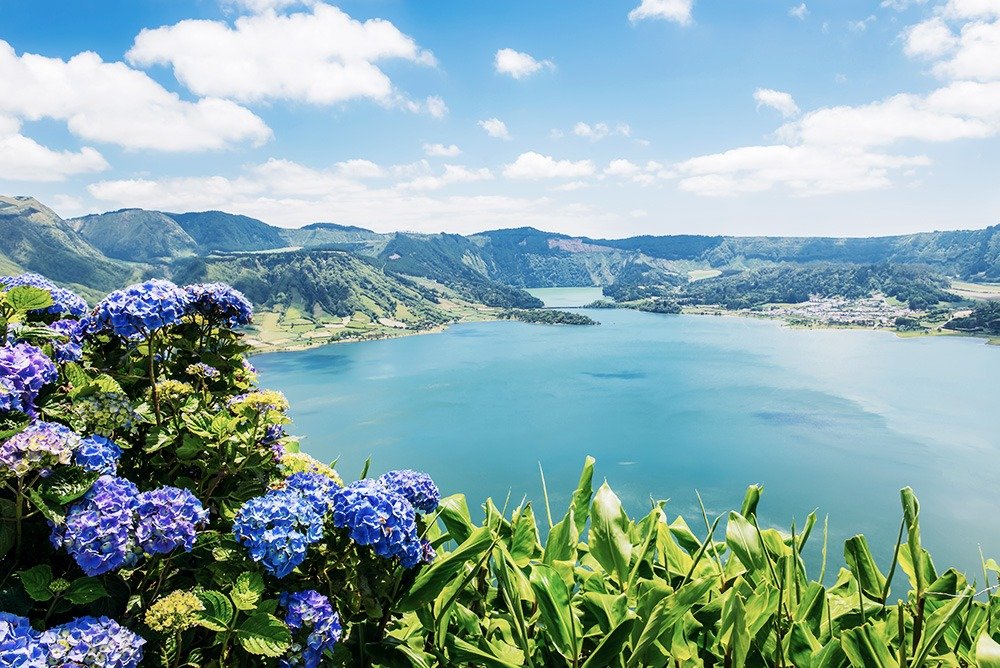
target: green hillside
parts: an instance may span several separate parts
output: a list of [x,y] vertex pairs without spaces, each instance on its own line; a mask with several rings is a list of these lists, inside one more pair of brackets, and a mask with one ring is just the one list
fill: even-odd
[[188,255],[195,255],[199,250],[199,245],[174,219],[160,212],[137,209],[124,209],[118,211],[97,215],[92,215],[66,221],[84,238],[107,256],[133,262],[161,262]]
[[0,266],[4,272],[30,271],[45,275],[58,282],[79,287],[82,291],[91,295],[95,292],[109,291],[126,283],[135,274],[136,268],[109,258],[87,241],[53,211],[31,197],[0,197]]
[[253,218],[216,211],[188,213],[167,213],[198,245],[203,254],[215,251],[230,252],[272,250],[288,246],[281,229]]

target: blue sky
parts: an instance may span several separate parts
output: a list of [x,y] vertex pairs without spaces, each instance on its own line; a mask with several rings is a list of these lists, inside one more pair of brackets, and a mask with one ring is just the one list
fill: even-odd
[[1000,222],[1000,0],[844,0],[724,2],[717,0],[563,0],[459,3],[434,0],[358,0],[333,3],[291,0],[0,1],[0,194],[33,194],[65,216],[133,206],[173,211],[224,209],[288,227],[326,220],[378,229],[467,232],[524,225],[588,236],[683,233],[859,235],[980,227]]

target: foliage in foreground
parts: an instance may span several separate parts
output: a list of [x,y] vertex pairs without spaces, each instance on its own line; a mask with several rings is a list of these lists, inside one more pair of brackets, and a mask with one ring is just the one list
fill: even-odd
[[[704,513],[696,530],[658,501],[642,519],[629,518],[610,486],[593,489],[594,461],[588,458],[566,512],[554,523],[546,497],[544,533],[529,503],[503,510],[487,500],[482,524],[474,524],[463,495],[440,498],[429,477],[402,470],[344,485],[333,469],[299,453],[284,431],[286,404],[280,394],[256,390],[236,326],[249,319],[248,303],[225,285],[177,287],[159,280],[114,293],[94,310],[38,277],[0,278],[0,421],[0,665],[33,668],[45,666],[414,666],[625,668],[672,666],[801,666],[805,667],[1000,666],[1000,599],[987,584],[1000,574],[1000,564],[984,561],[982,592],[953,568],[939,573],[920,541],[918,503],[909,489],[901,491],[903,514],[897,546],[881,567],[861,535],[844,545],[845,568],[827,575],[825,530],[821,571],[811,575],[801,554],[816,531],[815,514],[789,532],[758,526],[759,487],[749,487],[741,509],[712,520]],[[905,578],[906,592],[890,590]]]

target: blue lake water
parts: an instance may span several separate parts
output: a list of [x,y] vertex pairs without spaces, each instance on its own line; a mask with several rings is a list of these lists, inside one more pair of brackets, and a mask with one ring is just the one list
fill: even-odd
[[510,492],[512,506],[528,495],[542,523],[544,515],[538,465],[543,466],[555,515],[561,516],[586,454],[597,457],[596,484],[606,477],[634,515],[647,512],[650,497],[669,500],[668,518],[680,512],[696,530],[702,524],[694,490],[700,491],[711,515],[739,506],[747,484],[762,483],[765,489],[759,512],[762,522],[785,526],[818,508],[821,518],[812,542],[819,549],[823,515],[829,514],[831,558],[839,562],[844,539],[857,532],[868,535],[885,569],[900,522],[898,489],[910,484],[921,501],[924,538],[939,566],[956,565],[975,576],[979,571],[978,547],[1000,559],[1000,350],[973,338],[899,338],[883,332],[793,330],[772,322],[727,317],[658,315],[628,311],[583,311],[603,323],[596,327],[547,326],[512,322],[462,323],[441,334],[328,346],[301,352],[264,355],[255,359],[263,385],[285,392],[292,404],[293,431],[303,437],[303,448],[325,461],[337,458],[344,477],[358,474],[367,455],[373,455],[373,471],[407,467],[428,470],[445,493],[465,492],[472,508],[490,495],[500,507]]

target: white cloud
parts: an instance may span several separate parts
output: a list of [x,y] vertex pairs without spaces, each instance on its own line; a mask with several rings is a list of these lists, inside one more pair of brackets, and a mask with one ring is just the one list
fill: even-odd
[[994,0],[949,0],[943,8],[942,12],[947,18],[958,19],[1000,18],[1000,5]]
[[550,60],[538,60],[526,53],[507,48],[502,48],[495,53],[494,66],[497,73],[509,75],[515,79],[527,78],[543,69],[555,70],[555,64]]
[[[631,137],[631,127],[627,124],[617,124],[613,128],[604,122],[599,122],[594,124],[590,124],[583,122],[577,122],[572,129],[572,133],[577,136],[587,138],[594,142],[612,136]],[[562,136],[561,131],[555,130],[552,133],[559,132],[559,136]]]
[[556,178],[573,179],[593,175],[596,169],[594,163],[589,160],[572,161],[568,160],[557,160],[550,156],[543,155],[536,152],[527,152],[521,154],[513,163],[506,165],[503,171],[504,176],[511,179],[523,179],[534,180]]
[[681,25],[689,25],[692,21],[692,8],[694,0],[641,0],[641,4],[630,12],[628,17],[633,23],[645,19],[661,19],[675,22]]
[[809,10],[805,2],[800,4],[789,9],[789,16],[796,18],[800,20],[805,20],[809,13]]
[[758,110],[762,105],[778,111],[786,118],[793,117],[799,114],[800,110],[793,97],[789,93],[766,88],[758,88],[754,93],[753,97],[757,104]]
[[852,21],[848,23],[848,27],[855,32],[865,32],[871,24],[873,24],[877,21],[877,17],[873,14],[864,19]]
[[371,161],[364,159],[353,159],[337,163],[336,167],[339,174],[347,178],[359,179],[378,178],[385,175],[383,169],[377,164]]
[[494,179],[492,173],[488,168],[472,169],[463,166],[446,164],[442,173],[438,175],[430,174],[418,177],[411,181],[399,184],[400,188],[412,190],[437,190],[449,185],[460,183],[469,183]]
[[256,13],[261,13],[271,10],[277,11],[290,7],[301,5],[312,6],[317,0],[222,0],[223,6],[230,6],[250,11]]
[[898,11],[904,11],[913,6],[926,4],[927,0],[883,0],[880,5],[883,8],[892,9]]
[[262,143],[271,138],[271,131],[257,115],[230,101],[211,97],[189,102],[168,91],[144,73],[117,62],[105,62],[95,53],[83,52],[65,61],[33,54],[18,55],[8,43],[0,40],[0,79],[3,83],[3,92],[0,96],[0,113],[31,121],[48,118],[66,122],[69,132],[85,140],[114,144],[130,149],[149,149],[165,151],[188,151],[224,148],[240,142]]
[[491,137],[506,140],[510,140],[512,138],[505,123],[497,118],[489,118],[491,119],[481,120],[476,123]]
[[631,177],[638,174],[643,170],[640,166],[626,159],[613,159],[604,170],[603,173],[608,176]]
[[[192,92],[243,101],[290,100],[326,105],[357,99],[370,99],[387,106],[405,104],[407,98],[396,91],[389,77],[378,65],[384,61],[401,60],[423,65],[435,65],[434,57],[388,21],[380,19],[357,21],[336,7],[317,2],[309,11],[283,15],[270,11],[257,15],[239,17],[232,26],[223,21],[186,20],[173,25],[141,31],[127,55],[131,63],[143,66],[164,65],[171,67],[176,78]],[[428,100],[428,110],[433,116],[437,108]]]
[[0,116],[0,179],[16,181],[30,181],[41,182],[60,181],[71,175],[104,171],[110,166],[96,148],[84,147],[77,152],[52,150],[19,133],[20,124],[16,119]]
[[937,58],[953,50],[958,45],[958,39],[944,20],[938,16],[910,27],[903,33],[904,41],[904,52],[911,57]]
[[443,118],[448,114],[449,110],[443,99],[438,96],[429,96],[425,102],[425,108],[428,114],[437,119]]
[[181,211],[219,209],[255,217],[277,225],[292,227],[322,220],[366,227],[384,231],[405,230],[436,232],[443,229],[463,233],[526,225],[584,233],[604,229],[616,222],[619,217],[580,204],[563,204],[549,196],[532,198],[488,194],[472,195],[444,195],[435,191],[396,187],[373,188],[341,176],[337,169],[319,170],[283,160],[271,160],[266,163],[249,167],[237,176],[214,176],[152,179],[142,178],[102,181],[88,187],[88,193],[105,207],[141,207],[151,209]]
[[456,157],[462,153],[461,149],[456,144],[446,145],[439,143],[425,143],[423,145],[423,149],[426,155],[434,157]]
[[973,21],[963,26],[957,42],[951,45],[953,52],[949,59],[941,62],[934,67],[934,73],[944,78],[983,81],[990,81],[1000,79],[1000,20],[988,21]]

